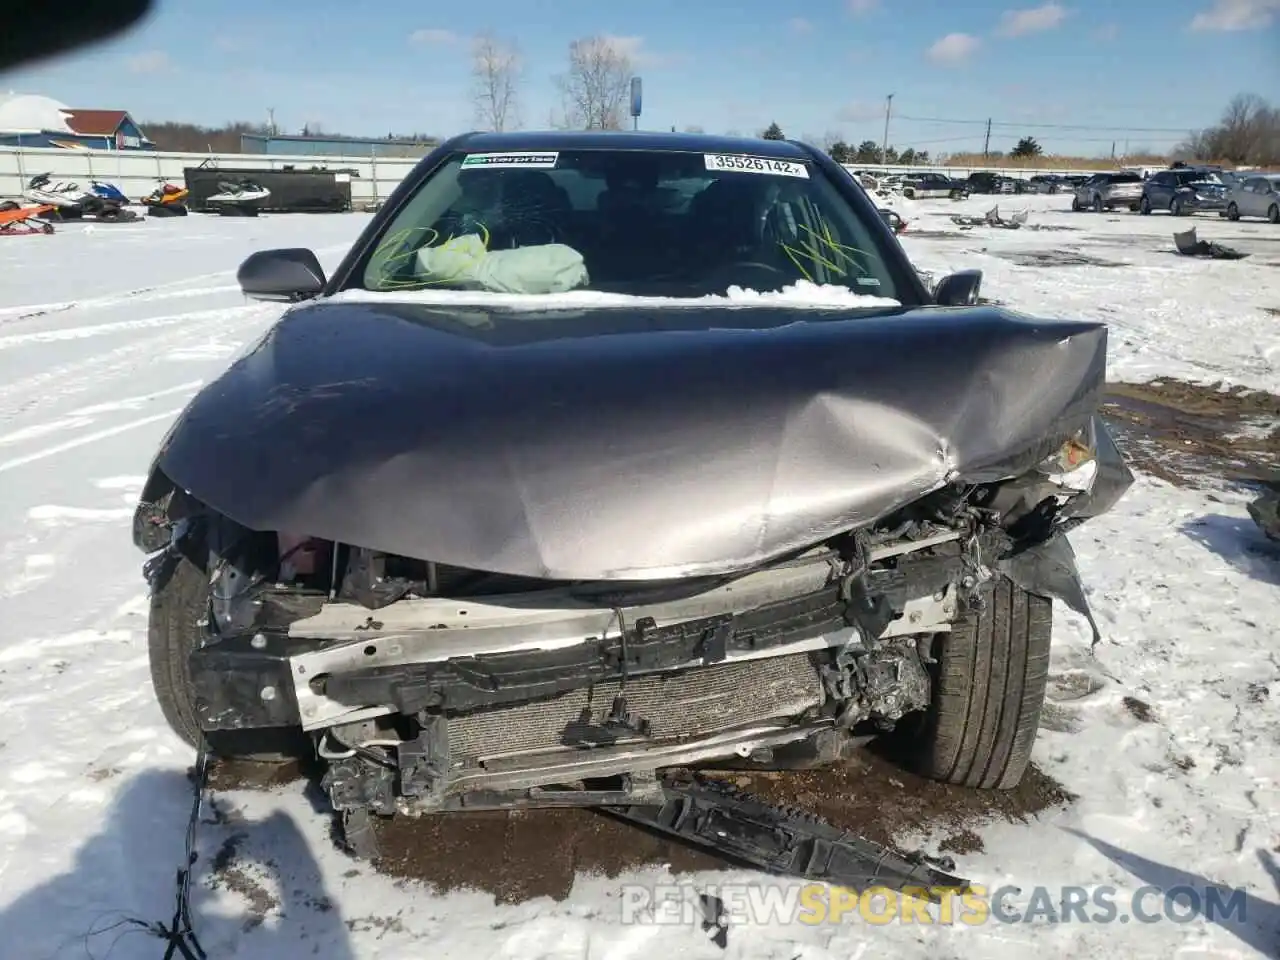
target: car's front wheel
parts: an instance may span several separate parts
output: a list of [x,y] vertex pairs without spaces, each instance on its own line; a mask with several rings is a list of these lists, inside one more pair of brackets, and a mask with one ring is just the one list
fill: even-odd
[[1273,224],[1280,224],[1280,205],[1273,204],[1268,211],[1268,221]]
[[1148,197],[1144,195],[1140,201],[1139,212],[1144,215],[1150,215],[1152,211],[1151,203]]
[[1052,618],[1052,601],[1024,590],[1006,578],[997,580],[984,609],[970,608],[949,634],[940,634],[933,646],[933,698],[915,746],[916,768],[921,774],[944,782],[982,789],[1011,789],[1019,783],[1029,763],[1038,730],[1047,685]]
[[1238,206],[1233,202],[1228,204],[1226,211],[1227,219],[1231,221],[1238,221],[1240,217]]
[[171,574],[152,592],[148,628],[148,650],[153,690],[167,724],[185,742],[196,748],[203,740],[210,753],[217,756],[266,762],[279,762],[303,756],[307,741],[301,729],[281,729],[202,732],[197,717],[194,688],[189,671],[188,656],[201,642],[208,610],[208,579],[202,570],[183,556]]

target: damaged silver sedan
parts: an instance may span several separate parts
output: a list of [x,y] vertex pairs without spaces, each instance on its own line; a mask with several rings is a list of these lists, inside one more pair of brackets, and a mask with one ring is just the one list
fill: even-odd
[[1054,598],[1089,616],[1065,531],[1112,506],[1133,479],[1096,413],[1105,378],[1106,328],[1099,323],[1036,319],[977,304],[978,273],[956,274],[927,290],[861,185],[824,155],[801,144],[684,135],[562,133],[466,135],[441,145],[404,181],[329,279],[309,250],[254,253],[239,271],[247,295],[295,302],[263,338],[193,400],[162,443],[135,519],[135,543],[150,553],[152,678],[166,718],[182,737],[219,755],[269,757],[302,749],[323,761],[325,789],[359,849],[372,816],[515,806],[570,805],[657,811],[671,798],[672,771],[734,766],[755,769],[833,763],[855,744],[892,731],[923,775],[976,788],[1012,788],[1032,755],[1046,682]]

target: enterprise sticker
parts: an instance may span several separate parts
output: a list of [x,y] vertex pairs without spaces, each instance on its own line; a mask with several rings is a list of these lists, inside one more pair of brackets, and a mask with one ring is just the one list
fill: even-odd
[[554,168],[558,158],[558,152],[510,152],[508,153],[479,153],[465,155],[461,165],[462,169],[487,168],[528,168],[539,169]]
[[724,171],[786,176],[806,179],[810,176],[807,167],[804,163],[770,158],[738,155],[704,154],[705,168],[710,171]]

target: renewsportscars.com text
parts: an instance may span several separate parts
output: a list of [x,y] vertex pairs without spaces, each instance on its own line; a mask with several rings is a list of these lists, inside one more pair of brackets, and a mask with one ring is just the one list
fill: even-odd
[[[624,884],[620,905],[623,924],[702,924],[709,920],[723,925],[780,924],[902,924],[979,926],[992,923],[1013,924],[1127,924],[1188,923],[1201,918],[1218,923],[1245,922],[1247,897],[1243,890],[1216,886],[1176,886],[1165,888],[1150,885],[1126,889],[1109,886],[1016,887],[918,888],[902,891],[874,888],[859,892],[817,883],[709,884],[674,883],[653,885]],[[708,916],[708,901],[718,901],[714,917]]]

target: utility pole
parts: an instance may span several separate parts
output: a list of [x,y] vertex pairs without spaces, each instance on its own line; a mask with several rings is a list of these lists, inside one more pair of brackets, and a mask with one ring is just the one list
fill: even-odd
[[887,97],[883,140],[881,158],[881,164],[887,163],[887,153],[889,142],[889,131],[892,103],[895,94],[891,93]]
[[276,132],[276,128],[274,118],[274,108],[267,108],[269,135],[274,136]]
[[983,153],[984,157],[984,163],[989,157],[989,147],[991,134],[992,122],[990,117],[987,122]]

